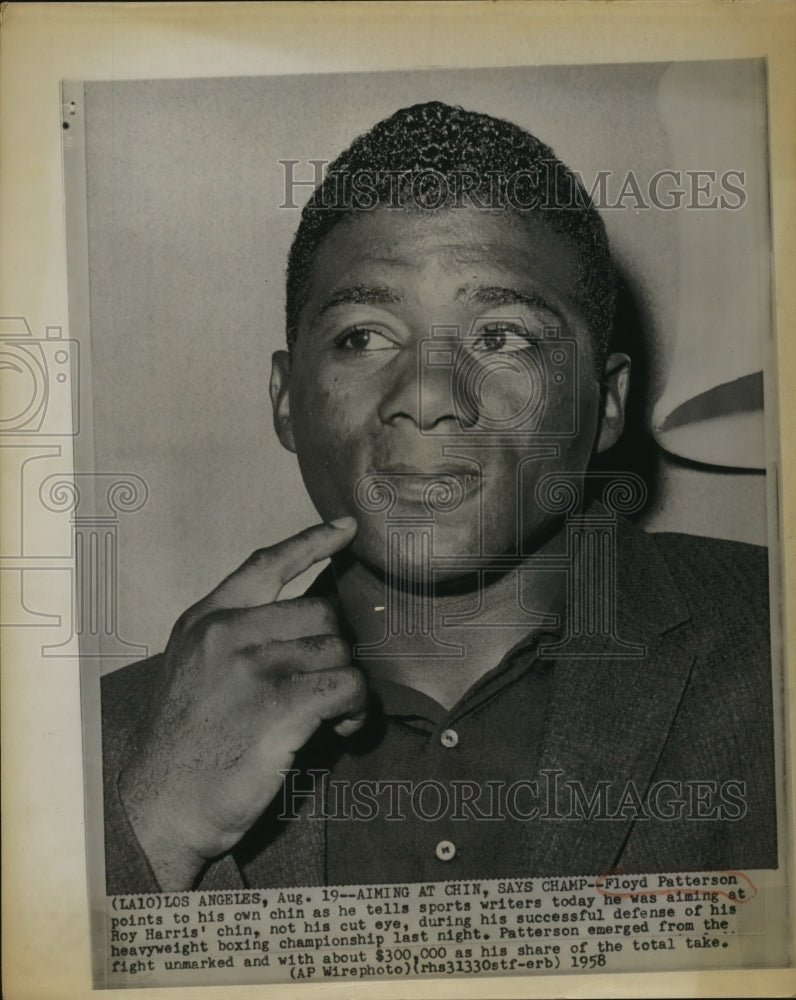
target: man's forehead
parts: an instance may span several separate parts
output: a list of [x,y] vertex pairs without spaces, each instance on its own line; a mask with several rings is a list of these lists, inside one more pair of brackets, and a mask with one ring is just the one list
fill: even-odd
[[354,270],[363,276],[350,284],[389,284],[393,282],[370,279],[380,274],[396,274],[401,271],[422,271],[429,265],[453,273],[472,264],[472,278],[480,284],[499,286],[502,282],[488,278],[491,273],[510,271],[519,277],[539,275],[549,280],[573,273],[578,268],[578,254],[568,239],[553,228],[549,222],[530,217],[520,220],[511,212],[494,213],[472,208],[429,213],[414,211],[392,211],[383,208],[343,219],[327,233],[316,251],[311,268],[311,281],[328,286],[330,276],[335,283],[342,270]]
[[495,310],[515,306],[519,313],[532,311],[541,323],[573,330],[584,325],[584,309],[579,297],[581,263],[577,252],[565,235],[556,231],[548,220],[518,218],[514,212],[495,212],[470,207],[432,212],[380,209],[343,218],[324,238],[312,260],[298,323],[311,325],[330,310],[347,306],[394,306],[424,303],[435,309],[445,302],[462,309]]
[[471,252],[475,246],[510,244],[537,240],[556,244],[571,251],[571,245],[540,210],[521,214],[509,209],[485,209],[469,206],[430,210],[406,207],[393,209],[386,206],[379,206],[372,210],[355,212],[343,216],[330,228],[321,244],[331,240],[340,245],[350,245],[352,250],[362,247],[363,237],[367,239],[367,250],[386,261],[401,260],[401,250],[395,246],[396,239],[429,244],[432,248],[438,243],[454,251]]

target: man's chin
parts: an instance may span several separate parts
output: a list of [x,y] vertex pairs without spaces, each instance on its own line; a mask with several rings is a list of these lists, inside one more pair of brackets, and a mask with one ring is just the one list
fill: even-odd
[[438,568],[431,568],[427,562],[406,559],[396,560],[389,567],[384,565],[384,560],[371,560],[366,557],[358,557],[361,564],[390,590],[407,592],[417,597],[425,594],[429,597],[446,594],[476,592],[481,586],[479,573],[466,566]]
[[[439,594],[476,590],[481,586],[479,571],[490,567],[491,557],[485,554],[478,526],[458,524],[454,530],[445,530],[444,526],[397,521],[385,525],[383,521],[378,527],[361,523],[358,535],[351,547],[351,555],[390,588],[415,592],[422,590]],[[503,552],[517,553],[516,547],[508,543],[501,547]]]
[[548,518],[536,524],[525,524],[523,532],[494,531],[492,525],[482,526],[478,518],[436,521],[398,517],[388,520],[360,515],[358,534],[350,549],[351,556],[389,586],[404,590],[431,587],[437,592],[475,590],[479,585],[479,571],[489,570],[492,576],[511,570],[513,561],[541,553],[564,552],[567,538],[561,533],[563,518]]

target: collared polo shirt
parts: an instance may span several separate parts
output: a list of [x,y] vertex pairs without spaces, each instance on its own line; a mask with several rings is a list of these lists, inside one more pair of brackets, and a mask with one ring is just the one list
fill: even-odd
[[391,681],[374,682],[370,717],[366,726],[346,742],[346,749],[330,772],[327,790],[326,851],[328,884],[437,881],[474,878],[496,878],[524,870],[519,829],[538,802],[537,768],[547,717],[553,662],[538,657],[537,646],[551,634],[527,639],[473,685],[449,711],[425,693]]

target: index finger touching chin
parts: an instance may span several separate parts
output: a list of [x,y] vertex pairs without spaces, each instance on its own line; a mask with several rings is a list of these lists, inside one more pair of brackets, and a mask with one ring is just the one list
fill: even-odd
[[222,582],[203,602],[212,607],[231,608],[254,607],[275,601],[286,584],[310,567],[346,547],[354,538],[358,526],[353,517],[343,517],[331,522],[315,525],[270,547],[257,550],[235,571]]

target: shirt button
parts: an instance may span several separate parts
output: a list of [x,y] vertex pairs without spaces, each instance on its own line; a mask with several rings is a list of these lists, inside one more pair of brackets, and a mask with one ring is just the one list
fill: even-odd
[[453,748],[459,743],[459,737],[456,731],[451,729],[447,729],[442,732],[440,739],[443,746],[447,748]]
[[444,839],[437,844],[435,851],[437,858],[442,861],[449,861],[453,859],[456,853],[455,845],[451,842]]

